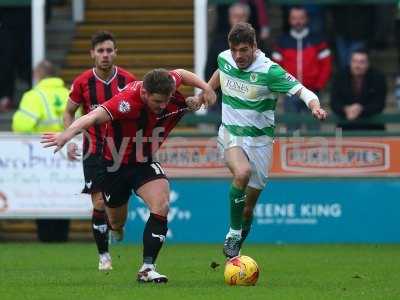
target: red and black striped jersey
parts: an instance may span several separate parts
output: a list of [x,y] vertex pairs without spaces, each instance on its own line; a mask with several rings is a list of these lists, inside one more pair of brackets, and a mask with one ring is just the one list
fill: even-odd
[[[143,83],[141,80],[128,84],[125,90],[110,100],[101,105],[111,117],[113,126],[108,127],[106,135],[106,144],[104,148],[104,159],[111,161],[119,160],[124,164],[134,164],[138,162],[145,162],[152,161],[153,155],[158,149],[187,110],[184,96],[180,92],[176,91],[161,114],[156,114],[150,110],[146,104],[140,96],[140,90]],[[181,77],[178,72],[172,71],[170,73],[175,80],[177,89],[181,83]]]
[[[115,67],[114,75],[107,81],[102,80],[95,72],[94,68],[85,71],[74,80],[72,85],[69,97],[70,101],[78,105],[82,106],[84,115],[88,113],[117,94],[129,83],[136,80],[135,76],[120,67]],[[84,153],[101,154],[103,145],[103,142],[107,124],[91,126],[88,130],[89,138],[84,134],[83,151]]]

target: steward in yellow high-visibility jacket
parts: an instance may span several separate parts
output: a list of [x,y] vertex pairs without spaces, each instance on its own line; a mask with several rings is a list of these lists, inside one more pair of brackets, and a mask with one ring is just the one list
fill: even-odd
[[65,86],[62,79],[54,76],[54,69],[51,63],[47,61],[43,61],[34,69],[34,76],[39,80],[38,84],[24,94],[18,109],[13,116],[12,127],[13,132],[28,133],[53,132],[64,130],[63,119],[63,113],[66,107],[69,91]]

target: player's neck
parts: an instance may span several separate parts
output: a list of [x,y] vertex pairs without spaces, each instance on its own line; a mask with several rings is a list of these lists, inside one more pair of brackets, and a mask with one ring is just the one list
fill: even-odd
[[97,67],[94,68],[94,71],[99,78],[105,81],[107,81],[112,78],[115,73],[116,69],[115,65],[114,67],[113,65],[110,69],[106,70],[101,69]]

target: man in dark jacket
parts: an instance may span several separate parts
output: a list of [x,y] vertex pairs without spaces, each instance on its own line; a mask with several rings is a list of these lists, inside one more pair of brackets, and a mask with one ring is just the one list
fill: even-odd
[[351,56],[350,68],[337,74],[331,87],[331,107],[335,114],[345,120],[353,122],[346,124],[337,124],[345,130],[384,130],[384,125],[378,124],[361,124],[357,122],[382,112],[385,106],[386,95],[387,89],[385,76],[379,71],[370,68],[368,54],[365,49],[360,49],[353,52]]
[[[205,70],[205,76],[206,80],[210,79],[214,72],[218,67],[217,59],[219,54],[223,51],[229,48],[228,42],[226,37],[229,32],[222,30],[213,38],[211,42],[208,50],[206,63]],[[251,13],[249,5],[242,3],[235,3],[229,6],[228,13],[228,21],[231,28],[236,24],[240,22],[248,22]],[[211,111],[217,112],[220,116],[221,112],[221,92],[219,89],[217,92],[218,101],[217,99],[217,104],[210,108],[210,112]]]

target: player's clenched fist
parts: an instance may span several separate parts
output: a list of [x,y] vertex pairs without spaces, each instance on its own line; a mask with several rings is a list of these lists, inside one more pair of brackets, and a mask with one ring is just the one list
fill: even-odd
[[196,111],[200,108],[203,103],[203,99],[201,97],[197,96],[190,96],[192,97],[187,97],[185,100],[187,106],[190,111]]
[[327,113],[324,109],[320,108],[314,108],[316,109],[312,109],[312,115],[319,120],[325,120],[327,117]]
[[209,88],[204,90],[202,94],[203,98],[203,101],[206,108],[207,108],[210,106],[215,104],[217,97],[215,92],[211,87]]

